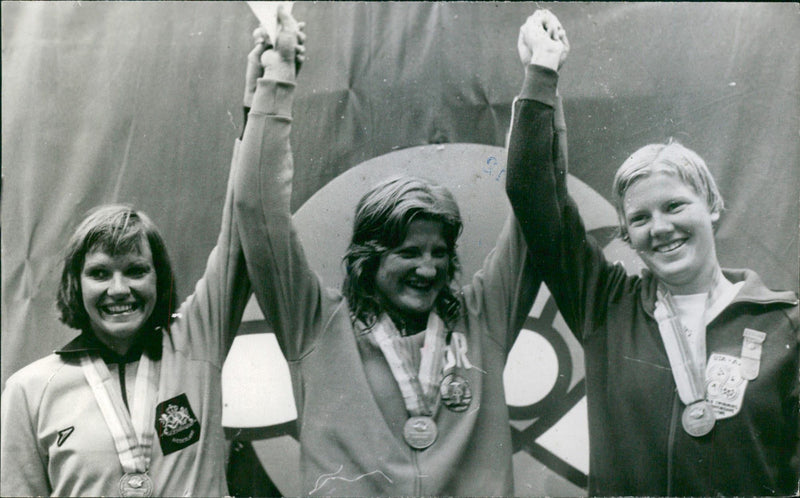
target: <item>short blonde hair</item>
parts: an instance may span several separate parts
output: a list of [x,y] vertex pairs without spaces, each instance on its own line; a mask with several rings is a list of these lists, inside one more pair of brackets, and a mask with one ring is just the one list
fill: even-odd
[[707,206],[711,212],[721,212],[724,208],[724,201],[712,176],[705,162],[698,154],[675,141],[671,140],[664,144],[649,144],[637,150],[618,168],[613,181],[612,196],[619,220],[619,231],[622,239],[628,241],[628,237],[624,212],[624,198],[627,191],[634,183],[657,172],[664,172],[675,176],[692,189],[697,195],[706,199]]

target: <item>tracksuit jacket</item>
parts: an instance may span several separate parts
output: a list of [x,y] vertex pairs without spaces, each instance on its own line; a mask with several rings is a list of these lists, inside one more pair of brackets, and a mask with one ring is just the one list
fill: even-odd
[[[450,332],[447,355],[457,372],[469,385],[470,405],[458,412],[441,405],[435,418],[439,432],[437,440],[425,450],[414,450],[403,441],[402,430],[408,416],[400,390],[370,330],[353,326],[347,301],[338,290],[323,288],[304,255],[289,212],[293,168],[289,141],[294,83],[261,79],[248,120],[242,152],[263,157],[260,169],[241,169],[235,180],[235,209],[251,279],[261,308],[274,330],[292,373],[301,447],[301,494],[310,495],[358,496],[403,495],[507,496],[513,494],[511,437],[502,379],[507,354],[532,305],[540,282],[533,276],[521,232],[513,217],[506,222],[495,249],[460,295],[462,315]],[[247,133],[263,135],[263,140],[251,140]],[[248,150],[248,145],[261,142],[259,150]]]
[[747,382],[740,411],[731,417],[718,419],[712,431],[704,437],[691,437],[681,427],[682,408],[668,359],[654,315],[656,281],[651,273],[630,277],[621,266],[606,260],[600,247],[586,232],[575,205],[567,193],[566,127],[556,91],[558,73],[542,67],[529,65],[521,94],[516,103],[508,156],[507,191],[532,253],[568,325],[583,345],[585,354],[590,440],[590,469],[589,490],[591,495],[796,495],[800,473],[798,409],[799,314],[795,293],[769,291],[752,270],[722,270],[731,283],[745,282],[734,299],[707,327],[707,355],[722,354],[736,361],[742,353],[742,337],[745,327],[766,333],[757,378]]
[[[235,224],[232,220],[232,189],[229,181],[220,233],[205,270],[192,295],[181,305],[169,331],[160,334],[161,370],[158,395],[151,417],[153,425],[161,420],[172,428],[154,436],[149,474],[153,483],[153,496],[225,496],[228,492],[225,476],[226,442],[221,424],[221,367],[239,324],[250,292],[250,287]],[[97,341],[83,334],[62,349],[21,369],[9,378],[2,396],[2,464],[0,496],[119,496],[119,479],[123,472],[111,434],[81,368],[80,357],[84,351],[98,350]],[[128,392],[132,391],[138,360],[127,364]],[[235,147],[233,165],[238,161]],[[119,392],[119,382],[113,387]]]

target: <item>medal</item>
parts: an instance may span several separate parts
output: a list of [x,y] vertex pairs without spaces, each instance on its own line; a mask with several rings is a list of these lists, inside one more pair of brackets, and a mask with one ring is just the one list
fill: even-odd
[[659,331],[666,350],[680,399],[686,406],[682,415],[682,426],[687,433],[696,438],[707,434],[714,428],[715,420],[711,405],[705,400],[705,357],[701,354],[699,359],[694,353],[687,337],[683,332],[683,326],[676,312],[675,304],[670,293],[659,286],[654,312],[654,317],[658,323]]
[[152,496],[153,490],[153,483],[149,476],[145,473],[126,473],[120,478],[119,485],[120,496],[125,497],[147,497]]
[[711,406],[708,402],[701,400],[693,403],[684,409],[682,417],[682,424],[685,431],[690,435],[694,437],[700,437],[709,433],[713,428],[715,424],[715,418]]
[[432,418],[427,416],[416,416],[408,419],[404,426],[403,433],[404,438],[407,444],[411,447],[418,450],[424,450],[433,444],[437,437],[438,431],[436,424]]
[[145,354],[140,357],[130,412],[123,403],[121,396],[109,387],[112,383],[110,373],[106,365],[97,355],[86,355],[81,356],[81,367],[114,442],[120,464],[124,473],[119,482],[119,496],[152,496],[154,489],[154,483],[147,474],[151,458],[152,445],[155,427],[149,423],[158,394],[158,386],[160,371],[160,362],[154,362]]
[[440,388],[440,392],[442,403],[450,410],[456,412],[462,412],[468,408],[472,399],[472,393],[468,380],[457,374],[449,373],[442,381]]
[[440,401],[439,392],[441,384],[446,332],[443,321],[434,313],[430,313],[424,339],[418,373],[414,368],[410,356],[404,348],[399,333],[388,315],[383,314],[374,328],[373,333],[378,344],[385,357],[402,395],[404,404],[410,417],[404,425],[403,438],[411,448],[422,450],[432,445],[437,438],[438,430],[433,418],[437,413]]

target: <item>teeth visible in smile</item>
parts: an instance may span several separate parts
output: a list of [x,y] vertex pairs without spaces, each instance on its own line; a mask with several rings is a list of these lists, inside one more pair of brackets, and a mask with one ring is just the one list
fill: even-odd
[[667,252],[675,249],[683,245],[684,241],[682,240],[677,240],[668,244],[659,246],[654,249],[657,252]]
[[136,307],[132,304],[118,304],[116,305],[110,305],[104,306],[104,312],[111,314],[118,314],[132,312]]

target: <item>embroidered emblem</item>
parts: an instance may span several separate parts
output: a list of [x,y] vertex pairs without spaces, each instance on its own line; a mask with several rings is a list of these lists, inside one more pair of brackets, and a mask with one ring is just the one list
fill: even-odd
[[58,447],[61,447],[69,436],[74,432],[74,425],[69,427],[58,431],[57,444]]
[[744,395],[748,382],[741,374],[741,359],[736,357],[717,353],[713,353],[709,358],[706,373],[706,399],[712,405],[716,419],[730,418],[739,413],[742,405]]
[[184,393],[159,404],[156,409],[155,428],[164,456],[194,444],[199,440],[201,427],[192,410],[186,394]]

